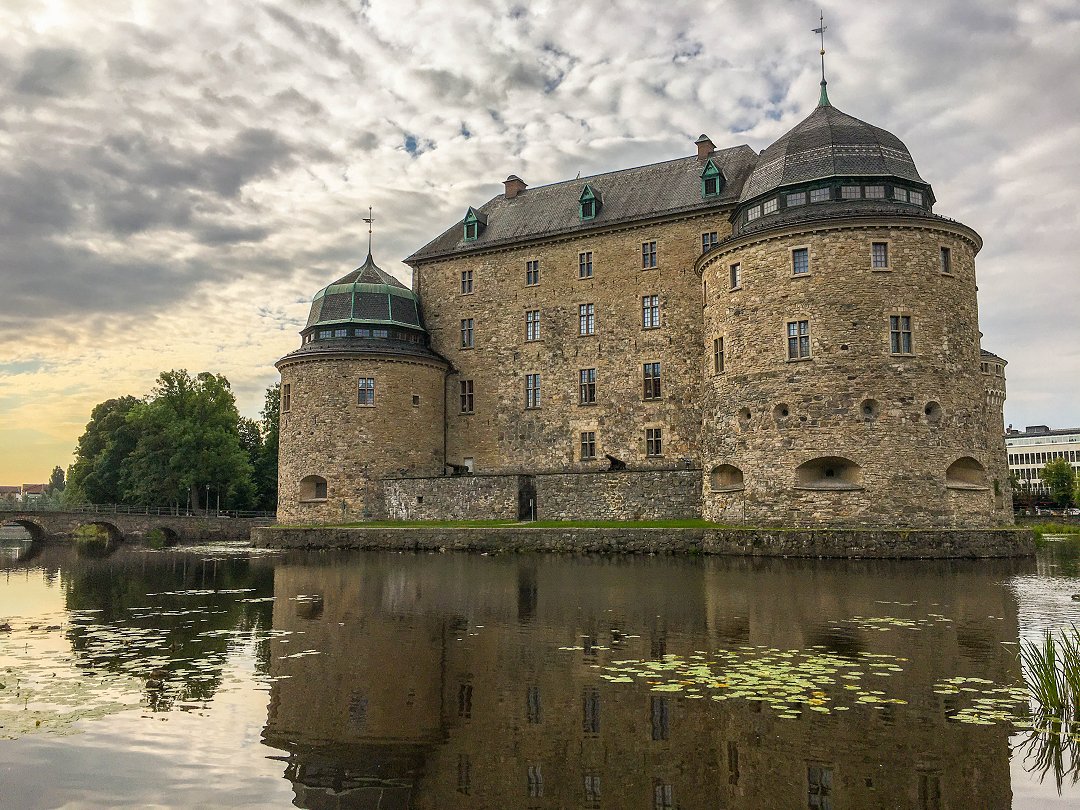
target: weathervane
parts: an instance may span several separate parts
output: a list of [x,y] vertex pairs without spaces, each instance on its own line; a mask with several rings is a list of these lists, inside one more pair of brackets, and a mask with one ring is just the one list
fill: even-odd
[[368,255],[370,258],[372,251],[372,225],[373,221],[372,208],[373,207],[369,206],[369,216],[362,220],[368,224]]
[[819,106],[831,106],[827,96],[824,58],[825,54],[824,39],[824,33],[827,28],[824,24],[823,19],[823,11],[819,10],[819,27],[811,31],[820,35],[820,46],[821,68],[822,77],[820,82],[821,90],[819,101]]

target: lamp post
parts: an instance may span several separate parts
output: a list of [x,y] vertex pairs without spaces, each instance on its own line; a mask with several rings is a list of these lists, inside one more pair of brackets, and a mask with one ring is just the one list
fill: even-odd
[[206,496],[204,503],[204,514],[208,514],[209,510],[209,485],[208,482],[205,486],[205,490]]

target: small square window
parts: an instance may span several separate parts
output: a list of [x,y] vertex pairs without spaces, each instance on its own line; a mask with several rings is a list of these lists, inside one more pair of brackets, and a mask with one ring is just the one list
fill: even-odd
[[788,360],[796,360],[810,358],[811,350],[808,320],[801,320],[787,323]]
[[579,279],[593,278],[593,253],[589,251],[579,253]]
[[720,192],[720,177],[705,177],[703,180],[703,197],[717,196]]
[[461,270],[461,294],[471,294],[473,291],[473,270]]
[[746,221],[749,222],[755,220],[761,216],[761,206],[755,206],[748,209],[746,213]]
[[580,460],[584,461],[596,458],[596,435],[594,431],[586,431],[580,433]]
[[923,204],[923,195],[921,192],[911,191],[909,193],[909,197],[910,203],[915,205],[922,206]]
[[871,247],[872,269],[889,269],[888,254],[888,243],[882,242],[873,242]]
[[778,208],[778,199],[774,198],[765,202],[763,205],[763,213],[766,215],[771,214],[776,212]]
[[841,199],[859,199],[861,195],[861,186],[841,186]]
[[460,392],[460,412],[463,414],[470,414],[474,412],[474,380],[461,380],[459,384]]
[[642,269],[648,269],[657,267],[657,241],[642,242]]
[[885,187],[881,185],[865,186],[865,197],[868,199],[883,199],[885,196]]
[[804,275],[810,272],[808,248],[796,248],[791,251],[792,259],[792,269],[793,275]]
[[741,287],[741,263],[735,263],[729,266],[729,280],[731,289],[735,289]]
[[894,187],[893,190],[893,196],[894,200],[902,202],[908,202],[908,192],[906,189]]
[[831,189],[827,187],[810,190],[810,202],[814,203],[817,202],[829,201],[831,198]]
[[646,428],[646,455],[652,457],[663,456],[663,443],[662,428]]
[[806,192],[799,192],[795,193],[786,194],[786,203],[787,207],[792,207],[804,205],[807,201],[807,196]]
[[369,407],[375,406],[375,382],[374,378],[359,378],[358,383],[358,405]]
[[951,261],[951,249],[947,247],[940,247],[940,272],[944,274],[952,274]]
[[718,244],[718,232],[708,232],[702,234],[702,253],[706,253]]
[[479,227],[477,222],[466,222],[464,225],[464,241],[475,241],[478,237],[478,233]]
[[461,339],[460,348],[472,348],[474,345],[474,319],[470,318],[460,320]]
[[421,399],[419,395],[412,395],[412,403],[413,407],[419,407],[421,403]]
[[890,350],[892,354],[913,354],[911,317],[906,315],[890,316]]
[[534,286],[540,284],[540,266],[538,260],[530,260],[526,262],[526,277],[525,284],[528,286]]

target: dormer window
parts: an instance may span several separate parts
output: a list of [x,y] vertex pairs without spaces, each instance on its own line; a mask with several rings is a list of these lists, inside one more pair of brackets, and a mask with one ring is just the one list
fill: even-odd
[[476,241],[486,224],[486,216],[478,212],[471,207],[468,210],[463,223],[463,238],[465,242]]
[[703,198],[706,198],[719,196],[724,184],[724,179],[722,174],[710,158],[706,163],[705,167],[701,175],[701,193]]
[[599,193],[595,191],[587,184],[583,190],[579,198],[579,216],[581,221],[586,221],[594,219],[597,215],[601,205],[601,201]]

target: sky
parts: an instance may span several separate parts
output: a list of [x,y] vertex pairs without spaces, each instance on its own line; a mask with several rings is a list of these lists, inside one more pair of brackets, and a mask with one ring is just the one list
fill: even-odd
[[[494,195],[511,172],[533,186],[693,154],[701,132],[721,147],[747,144],[760,151],[810,113],[819,97],[818,3],[609,0],[604,3],[474,0],[466,4],[399,0],[131,1],[3,0],[0,11],[0,484],[44,482],[55,465],[67,466],[95,403],[123,394],[146,395],[163,369],[211,370],[230,379],[242,414],[256,417],[279,357],[296,347],[312,294],[365,259],[367,207],[374,207],[374,255],[380,266],[409,282],[405,257]],[[824,2],[829,95],[835,107],[893,132],[905,142],[937,198],[935,211],[973,226],[986,240],[977,262],[983,345],[1009,360],[1006,423],[1080,426],[1080,275],[1073,257],[1080,222],[1080,5],[1073,0],[990,0],[852,3]]]

